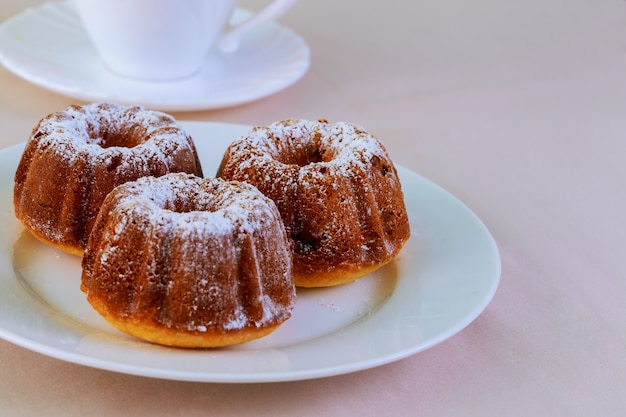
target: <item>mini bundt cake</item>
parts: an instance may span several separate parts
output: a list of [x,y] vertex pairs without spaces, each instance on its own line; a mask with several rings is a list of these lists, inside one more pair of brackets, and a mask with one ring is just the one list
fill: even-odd
[[137,106],[132,107],[103,103],[96,103],[84,106],[71,106],[66,109],[43,118],[33,130],[18,166],[15,177],[14,202],[16,217],[40,240],[65,251],[78,255],[82,255],[94,219],[105,196],[117,185],[145,176],[158,176],[173,172],[184,172],[202,176],[202,170],[192,138],[182,130],[171,116],[160,112],[147,110]]
[[217,175],[226,179],[249,182],[275,202],[281,214],[292,245],[295,282],[297,286],[306,287],[330,286],[352,281],[386,264],[396,256],[410,236],[410,229],[401,186],[396,170],[382,144],[374,137],[356,125],[344,122],[331,124],[326,121],[286,120],[264,127],[255,127],[251,132],[232,143],[227,150],[220,165]]
[[146,177],[116,187],[105,199],[92,231],[82,262],[83,268],[81,288],[96,311],[118,329],[145,340],[164,345],[182,347],[215,347],[241,343],[269,334],[290,317],[296,298],[289,244],[279,213],[274,203],[249,184],[211,178],[205,179],[179,173],[156,178]]

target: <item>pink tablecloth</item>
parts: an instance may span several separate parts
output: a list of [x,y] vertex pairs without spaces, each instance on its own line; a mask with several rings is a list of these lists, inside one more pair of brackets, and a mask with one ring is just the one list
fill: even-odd
[[[440,345],[395,363],[347,375],[289,383],[239,384],[189,383],[125,375],[64,362],[0,341],[0,415],[5,416],[184,416],[217,415],[318,416],[622,416],[626,411],[626,267],[623,259],[626,248],[626,163],[626,3],[617,0],[479,1],[410,2],[302,1],[281,22],[304,37],[312,49],[312,67],[298,84],[265,99],[233,108],[173,114],[179,119],[262,124],[289,117],[318,118],[353,121],[367,127],[384,141],[394,160],[442,185],[473,209],[495,236],[502,256],[502,277],[498,293],[482,315],[463,331]],[[41,117],[76,101],[38,88],[0,67],[0,149],[22,141]],[[8,0],[0,4],[0,22],[39,2]],[[251,0],[243,6],[256,7]]]

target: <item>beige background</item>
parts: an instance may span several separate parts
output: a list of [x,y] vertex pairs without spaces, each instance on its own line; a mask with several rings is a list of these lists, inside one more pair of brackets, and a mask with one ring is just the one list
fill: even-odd
[[[626,3],[621,0],[520,0],[358,1],[302,0],[281,22],[301,34],[312,48],[312,67],[299,83],[267,99],[229,109],[173,114],[179,119],[261,124],[289,117],[324,118],[357,122],[383,139],[395,161],[430,178],[460,198],[484,220],[499,244],[503,265],[501,285],[492,303],[475,322],[455,337],[427,351],[389,365],[344,376],[291,383],[236,385],[186,383],[128,376],[67,363],[0,341],[0,416],[198,416],[202,415],[333,416],[619,416],[626,410],[626,263],[626,164]],[[0,148],[23,141],[40,118],[75,101],[43,90],[0,68]],[[39,1],[5,0],[0,3],[0,22]],[[259,3],[249,0],[243,4],[253,9]]]

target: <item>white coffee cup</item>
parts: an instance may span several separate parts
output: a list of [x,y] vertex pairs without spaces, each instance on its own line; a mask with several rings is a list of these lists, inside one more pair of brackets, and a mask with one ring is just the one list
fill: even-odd
[[200,70],[211,48],[218,48],[224,52],[232,52],[236,50],[243,35],[263,23],[276,19],[293,6],[297,0],[275,0],[249,19],[226,31],[226,27],[236,7],[237,0],[74,0],[81,19],[90,38],[103,61],[113,72],[126,77],[149,81],[161,81],[179,79],[193,75]]

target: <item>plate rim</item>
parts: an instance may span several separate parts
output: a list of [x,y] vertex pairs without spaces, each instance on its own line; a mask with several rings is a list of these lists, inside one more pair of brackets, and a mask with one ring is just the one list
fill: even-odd
[[[436,190],[463,210],[472,218],[476,225],[482,232],[483,236],[490,245],[493,278],[491,277],[489,288],[472,310],[453,326],[442,332],[438,336],[421,343],[374,357],[363,359],[350,363],[335,364],[324,368],[277,372],[233,373],[215,372],[191,373],[184,371],[131,365],[104,359],[52,348],[43,341],[37,341],[9,331],[0,325],[0,338],[35,352],[64,361],[126,374],[173,380],[201,382],[242,383],[274,382],[304,380],[345,374],[372,368],[400,360],[437,345],[463,330],[482,313],[494,297],[500,281],[501,261],[497,245],[494,238],[480,218],[460,200],[442,187],[417,173],[401,166],[396,165],[402,180],[403,176],[414,176]],[[180,121],[183,128],[249,129],[250,126],[237,124],[212,122]],[[6,154],[15,153],[19,156],[24,146],[24,142],[0,150],[0,161]],[[324,343],[324,339],[332,338],[332,333],[304,343]],[[12,269],[7,275],[16,277]],[[364,320],[368,320],[380,313],[375,313]],[[348,329],[360,320],[345,327]],[[391,296],[398,291],[396,286]],[[0,177],[0,183],[7,180]],[[6,215],[0,212],[0,216]],[[4,279],[0,274],[0,280]]]

